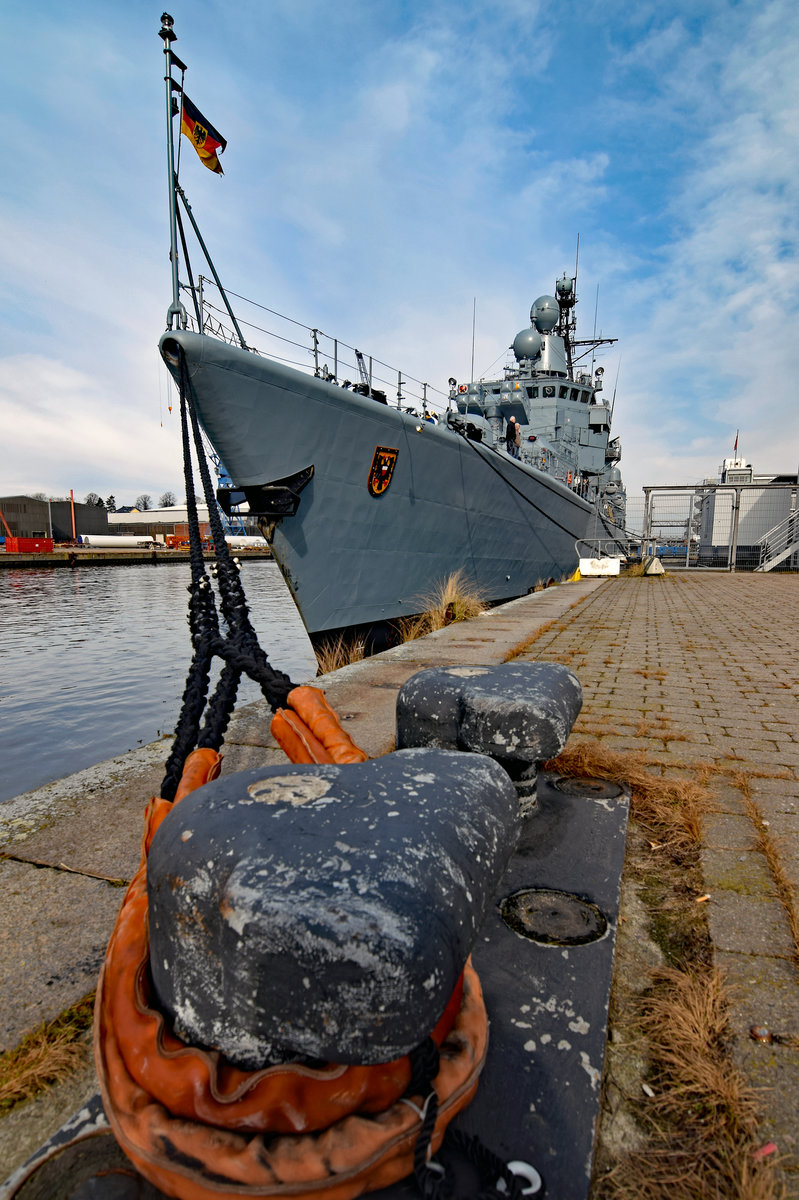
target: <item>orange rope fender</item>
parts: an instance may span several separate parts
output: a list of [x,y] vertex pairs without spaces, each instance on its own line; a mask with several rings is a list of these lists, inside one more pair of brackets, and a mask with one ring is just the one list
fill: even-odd
[[[319,1132],[289,1135],[269,1132],[244,1133],[178,1117],[138,1085],[128,1072],[120,1047],[120,1035],[101,1002],[95,1027],[95,1049],[103,1103],[117,1141],[139,1172],[158,1188],[179,1200],[236,1200],[241,1197],[288,1198],[292,1200],[347,1200],[392,1184],[413,1173],[413,1149],[422,1123],[420,1095],[410,1103],[401,1099],[380,1113],[348,1115]],[[439,1098],[439,1109],[431,1144],[431,1154],[438,1150],[448,1123],[473,1097],[487,1050],[487,1021],[479,983],[471,966],[465,976],[462,1004],[454,1025],[442,1047],[440,1071],[433,1083]]]
[[187,757],[175,796],[174,804],[178,802],[195,789],[218,777],[221,770],[222,756],[212,749],[203,748],[192,751]]
[[[408,1057],[370,1067],[327,1064],[319,1069],[291,1063],[247,1073],[231,1065],[218,1053],[186,1045],[170,1029],[153,996],[149,976],[147,857],[154,834],[174,804],[156,797],[146,808],[141,864],[125,896],[109,945],[98,985],[95,1018],[95,1060],[105,1110],[118,1143],[143,1176],[177,1200],[231,1200],[235,1197],[289,1197],[293,1200],[347,1200],[395,1182],[413,1171],[413,1149],[421,1124],[419,1108],[402,1098],[412,1075]],[[486,1054],[488,1026],[479,981],[469,961],[432,1035],[441,1050],[439,1074],[433,1084],[440,1100],[431,1152],[440,1145],[447,1123],[472,1099]],[[189,754],[175,802],[218,775],[222,759],[216,752],[204,749]]]
[[271,732],[291,761],[297,763],[351,763],[367,761],[368,755],[356,745],[342,727],[338,717],[321,690],[306,685],[292,689],[287,698],[289,709],[278,709],[271,723]]

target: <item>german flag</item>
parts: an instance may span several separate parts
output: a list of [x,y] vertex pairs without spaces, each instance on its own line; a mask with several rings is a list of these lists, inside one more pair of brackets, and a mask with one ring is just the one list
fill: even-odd
[[182,110],[181,131],[191,142],[204,165],[215,173],[224,174],[216,152],[224,152],[227,142],[204,117],[184,92]]

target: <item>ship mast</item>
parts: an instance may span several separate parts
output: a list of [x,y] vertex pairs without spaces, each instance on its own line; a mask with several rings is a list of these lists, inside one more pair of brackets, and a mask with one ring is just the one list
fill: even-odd
[[187,323],[186,312],[179,298],[178,258],[177,247],[177,220],[175,184],[173,122],[174,111],[173,82],[171,71],[173,63],[185,72],[186,67],[172,51],[171,45],[177,38],[173,31],[174,20],[170,14],[163,12],[161,19],[161,27],[159,34],[163,42],[166,71],[165,75],[167,130],[167,148],[169,191],[170,237],[170,253],[172,284],[172,300],[167,315],[167,329],[174,329],[176,320],[180,328],[185,328]]

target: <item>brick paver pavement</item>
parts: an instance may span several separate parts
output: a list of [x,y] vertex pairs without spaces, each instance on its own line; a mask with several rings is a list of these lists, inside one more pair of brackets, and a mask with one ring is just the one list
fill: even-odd
[[[788,1168],[799,1165],[799,1051],[795,1045],[757,1043],[748,1035],[751,1025],[764,1025],[781,1035],[799,1036],[799,927],[789,919],[799,905],[799,576],[786,574],[743,575],[692,572],[661,577],[615,579],[570,610],[537,639],[526,657],[563,661],[574,669],[583,685],[584,707],[576,731],[596,738],[614,750],[642,750],[662,761],[664,772],[690,773],[691,764],[711,763],[723,770],[711,782],[714,795],[702,858],[708,902],[708,921],[716,959],[731,984],[735,1058],[758,1091],[766,1132],[788,1158]],[[780,902],[774,873],[760,848],[762,833],[771,840],[788,882],[787,906]]]

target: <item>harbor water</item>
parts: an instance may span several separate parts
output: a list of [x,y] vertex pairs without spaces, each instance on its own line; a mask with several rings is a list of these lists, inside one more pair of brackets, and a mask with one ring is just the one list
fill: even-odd
[[[173,564],[6,570],[0,572],[0,802],[173,732],[192,651],[187,618],[189,565]],[[242,576],[253,625],[270,662],[300,684],[316,675],[316,662],[311,645],[277,566],[270,560],[242,561]],[[257,699],[261,690],[251,680],[243,678],[237,704]]]

